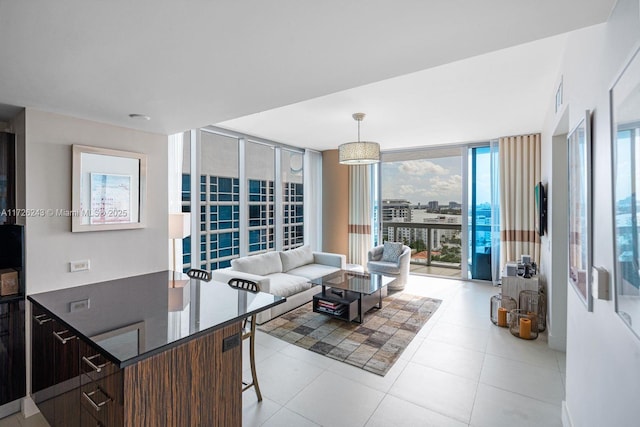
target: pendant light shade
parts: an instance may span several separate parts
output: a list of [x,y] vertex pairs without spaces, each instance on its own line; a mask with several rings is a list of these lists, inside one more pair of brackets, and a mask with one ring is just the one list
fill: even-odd
[[367,141],[360,141],[360,122],[364,119],[365,113],[355,113],[351,116],[358,122],[358,141],[345,143],[339,146],[339,163],[349,165],[362,165],[376,163],[380,162],[380,148],[379,143]]

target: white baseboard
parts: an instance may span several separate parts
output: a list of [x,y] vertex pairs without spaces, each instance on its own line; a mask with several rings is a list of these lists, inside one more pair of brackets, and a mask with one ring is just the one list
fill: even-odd
[[548,338],[548,344],[549,348],[550,348],[557,351],[566,352],[566,336],[564,337],[557,337],[549,333]]
[[18,399],[11,402],[1,405],[0,406],[0,419],[3,418],[7,417],[13,414],[18,412],[20,409],[20,399]]
[[23,417],[27,418],[40,412],[35,403],[29,395],[22,400],[22,408],[21,406]]
[[573,427],[573,423],[571,422],[571,418],[569,412],[566,401],[562,400],[562,414],[561,412],[562,423],[563,427]]

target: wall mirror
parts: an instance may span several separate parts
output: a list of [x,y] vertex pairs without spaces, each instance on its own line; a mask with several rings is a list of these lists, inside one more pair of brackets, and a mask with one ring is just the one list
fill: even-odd
[[586,306],[588,311],[592,311],[591,278],[591,134],[591,115],[588,109],[585,116],[573,130],[568,134],[568,156],[569,172],[568,176],[569,190],[568,211],[569,215],[568,238],[569,246],[568,263],[569,282],[577,293],[579,297]]
[[616,311],[626,324],[640,337],[640,223],[638,199],[637,193],[640,189],[640,55],[637,50],[614,84],[610,92],[612,145],[613,144],[612,160],[614,243],[614,273]]
[[78,232],[144,228],[146,184],[146,154],[79,145],[73,145],[72,184],[72,232]]

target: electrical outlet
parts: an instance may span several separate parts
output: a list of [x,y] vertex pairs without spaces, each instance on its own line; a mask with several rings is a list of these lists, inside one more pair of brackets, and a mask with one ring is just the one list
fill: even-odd
[[84,260],[72,261],[69,264],[70,272],[75,272],[89,270],[90,268],[90,260],[86,259],[88,260]]

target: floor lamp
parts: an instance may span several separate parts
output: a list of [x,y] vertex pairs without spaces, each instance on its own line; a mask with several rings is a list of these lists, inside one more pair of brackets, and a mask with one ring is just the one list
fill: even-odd
[[172,241],[172,272],[171,279],[169,283],[169,311],[176,311],[183,310],[190,301],[190,287],[188,286],[189,280],[182,280],[182,273],[178,271],[178,280],[176,280],[176,240],[185,238],[190,235],[190,213],[176,213],[174,214],[169,214],[169,237]]

